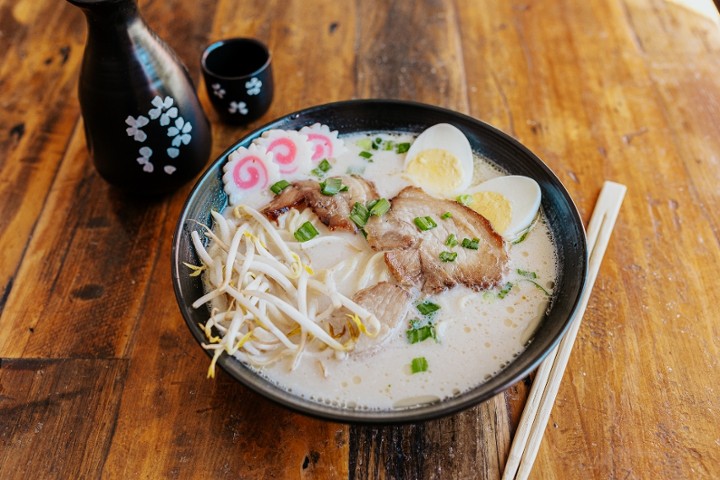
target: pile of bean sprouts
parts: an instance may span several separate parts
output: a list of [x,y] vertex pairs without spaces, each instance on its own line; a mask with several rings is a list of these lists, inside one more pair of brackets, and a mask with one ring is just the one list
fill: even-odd
[[[257,367],[271,364],[287,356],[293,356],[289,367],[295,370],[304,354],[319,357],[320,352],[330,352],[340,359],[352,349],[360,336],[375,337],[382,327],[375,315],[352,300],[350,293],[387,278],[387,272],[382,267],[382,253],[370,252],[360,235],[352,236],[362,242],[348,241],[347,237],[330,234],[311,211],[291,210],[280,218],[277,227],[258,211],[246,205],[238,205],[228,217],[212,211],[215,229],[202,228],[209,241],[207,249],[198,230],[190,234],[201,263],[200,267],[189,265],[195,275],[202,274],[206,293],[194,302],[193,307],[200,308],[209,302],[211,306],[209,319],[201,326],[209,342],[202,347],[215,352],[207,375],[213,378],[216,362],[223,352]],[[321,242],[346,241],[355,253],[332,267],[320,272],[315,272],[305,251]],[[293,234],[305,221],[311,221],[322,235],[302,243],[295,240]],[[348,324],[340,334],[333,326],[339,316]],[[341,292],[337,285],[352,283],[350,291]]]

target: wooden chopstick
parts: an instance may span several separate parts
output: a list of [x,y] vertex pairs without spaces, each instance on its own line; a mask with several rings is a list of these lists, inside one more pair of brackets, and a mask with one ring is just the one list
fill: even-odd
[[568,330],[558,345],[541,364],[537,372],[514,438],[502,478],[503,480],[524,479],[528,477],[534,462],[575,340],[593,287],[627,188],[623,185],[613,182],[605,181],[587,229],[587,238],[589,254],[588,274],[585,287],[581,295],[578,309]]

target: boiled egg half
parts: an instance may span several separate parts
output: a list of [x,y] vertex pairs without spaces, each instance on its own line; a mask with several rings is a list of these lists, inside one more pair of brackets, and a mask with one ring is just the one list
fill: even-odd
[[541,191],[537,182],[529,177],[512,175],[493,178],[469,189],[466,193],[470,196],[467,198],[466,205],[488,219],[495,231],[508,241],[513,241],[519,238],[532,224],[539,210],[541,199]]
[[467,189],[472,182],[473,174],[473,153],[467,137],[457,128],[450,124],[442,123],[430,127],[421,133],[412,144],[406,154],[404,165],[405,174],[411,182],[431,194],[448,198],[453,197]]

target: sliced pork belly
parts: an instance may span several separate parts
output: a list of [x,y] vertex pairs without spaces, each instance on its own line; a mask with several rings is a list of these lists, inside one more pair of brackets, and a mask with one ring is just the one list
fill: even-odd
[[292,208],[298,209],[311,208],[318,217],[320,221],[332,230],[355,232],[358,228],[349,218],[353,205],[357,202],[364,204],[371,200],[380,198],[373,184],[359,177],[353,176],[334,177],[340,178],[343,185],[347,186],[349,190],[333,195],[326,195],[321,192],[319,181],[309,180],[297,181],[285,189],[268,204],[261,212],[270,220],[277,221],[278,217]]
[[[391,202],[391,209],[383,216],[371,218],[365,227],[369,244],[376,251],[386,251],[385,260],[396,281],[404,286],[418,286],[426,293],[437,293],[461,283],[477,291],[499,284],[505,271],[508,258],[502,239],[492,228],[486,219],[474,211],[456,202],[433,198],[417,187],[406,187]],[[454,234],[459,243],[464,239],[479,239],[478,250],[472,250],[461,246],[449,247],[445,243],[450,234]],[[431,217],[438,226],[425,231],[420,231],[413,221],[417,217]],[[450,262],[440,261],[440,252],[451,251],[457,253],[457,258]],[[447,212],[451,213],[449,218],[440,219]]]
[[[353,301],[375,315],[381,326],[380,332],[374,337],[369,337],[365,335],[360,336],[353,350],[357,353],[372,351],[378,347],[404,324],[404,320],[416,296],[408,289],[396,284],[388,282],[379,282],[379,283],[359,291],[352,297]],[[331,321],[334,332],[345,331],[342,341],[349,339],[349,333],[346,327],[349,323],[345,314],[337,313]]]
[[405,319],[415,297],[410,290],[396,284],[387,282],[381,282],[375,285],[359,291],[354,295],[353,300],[367,310],[375,314],[382,326],[379,334],[373,338],[362,335],[355,346],[354,352],[362,352],[369,351],[380,345],[403,325]]

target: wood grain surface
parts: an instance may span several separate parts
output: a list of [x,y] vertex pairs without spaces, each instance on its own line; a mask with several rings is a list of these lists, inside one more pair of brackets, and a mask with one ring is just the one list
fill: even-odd
[[[419,0],[414,2],[299,0],[139,0],[144,18],[186,63],[213,125],[213,156],[217,156],[242,135],[277,116],[320,103],[355,98],[411,99],[453,109],[488,122],[515,137],[540,156],[564,183],[587,222],[604,179],[624,183],[628,191],[533,470],[533,479],[720,478],[720,294],[715,286],[720,260],[720,24],[711,1],[619,0]],[[532,379],[526,379],[487,402],[447,418],[403,426],[350,426],[321,421],[288,411],[245,389],[222,372],[213,380],[205,379],[208,359],[191,337],[175,304],[170,275],[171,235],[191,183],[166,198],[151,201],[129,198],[109,187],[96,173],[87,153],[76,92],[86,33],[82,12],[57,0],[0,0],[0,329],[0,478],[208,478],[499,479]],[[199,57],[204,46],[219,38],[251,36],[268,43],[273,57],[277,95],[268,114],[245,128],[221,125],[211,110],[200,78]]]

